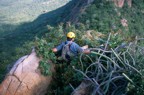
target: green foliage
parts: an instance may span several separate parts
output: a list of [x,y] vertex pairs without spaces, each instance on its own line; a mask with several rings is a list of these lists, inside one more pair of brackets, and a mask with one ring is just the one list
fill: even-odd
[[40,60],[40,65],[39,66],[42,73],[42,74],[47,75],[48,75],[52,72],[50,72],[50,66],[51,68],[50,63],[53,63],[51,61],[55,62],[56,58],[53,52],[50,50],[53,46],[53,44],[49,43],[49,44],[45,41],[47,40],[36,38],[36,42],[37,48],[36,46],[38,56],[41,58],[43,58],[41,62]]
[[[85,26],[86,24],[86,29],[92,29],[96,30],[100,32],[106,33],[113,32],[117,33],[119,30],[122,31],[121,34],[116,35],[116,37],[114,34],[110,40],[109,44],[110,48],[114,48],[119,45],[123,42],[130,42],[134,40],[135,36],[140,35],[137,37],[144,35],[143,30],[144,32],[143,24],[144,20],[143,19],[143,13],[144,15],[143,8],[144,10],[143,0],[136,1],[134,0],[132,2],[132,7],[130,8],[125,4],[123,8],[119,8],[115,7],[113,3],[108,0],[95,0],[93,4],[87,8],[85,12],[80,16],[80,22],[82,22]],[[137,86],[136,86],[133,84],[129,84],[128,87],[128,95],[135,94],[135,95],[139,95],[143,94],[143,90],[142,90],[144,85],[143,81],[143,77],[138,74],[134,73],[128,73],[128,75],[134,82]],[[142,63],[144,61],[140,52],[141,52],[140,50],[136,50],[137,52],[133,55],[137,65],[133,66],[136,68],[141,71],[143,71],[142,67],[143,68],[144,67]],[[120,20],[124,18],[128,21],[128,27],[123,27],[121,24]],[[144,45],[141,42],[140,46]],[[143,74],[144,74],[144,72],[140,72]],[[130,60],[132,59],[127,58]]]
[[[19,46],[12,51],[8,50],[7,51],[5,50],[0,53],[0,57],[1,55],[0,60],[0,83],[4,78],[6,73],[10,70],[13,65],[14,62],[15,64],[15,61],[21,57],[30,53],[33,45],[35,44],[32,42],[24,42],[26,43],[21,46],[22,47]],[[2,48],[4,48],[3,46]]]
[[64,61],[58,62],[57,63],[55,66],[56,66],[55,68],[56,72],[53,76],[53,82],[50,87],[52,89],[48,90],[47,95],[51,95],[55,94],[62,95],[67,95],[71,94],[71,93],[73,90],[70,85],[74,86],[72,87],[77,87],[81,82],[83,78],[83,75],[79,74],[81,73],[76,72],[73,70],[73,66],[78,67],[76,68],[81,68],[81,66],[79,62],[79,60],[80,59],[76,58],[70,63],[68,63]]
[[[12,31],[15,32],[15,28],[18,28],[15,26],[20,25],[26,22],[31,22],[37,19],[38,16],[42,14],[46,14],[46,13],[54,10],[61,7],[65,4],[69,2],[69,0],[61,0],[53,2],[46,0],[39,0],[33,1],[29,0],[25,1],[11,0],[6,0],[4,1],[0,1],[1,16],[0,17],[1,22],[0,23],[0,35],[3,30],[4,34],[8,34],[4,32],[8,32],[11,33]],[[25,24],[23,27],[25,30],[35,27],[36,23],[37,23],[41,24],[45,22],[45,18],[52,16],[54,14],[50,14],[48,15],[44,15],[46,16],[42,18],[42,19],[35,23],[32,24],[34,25],[29,25]],[[61,11],[56,12],[59,14]],[[23,30],[19,31],[19,32],[23,32],[21,31]],[[12,10],[9,10],[10,9]],[[56,14],[55,15],[56,17]]]
[[[95,0],[93,4],[88,7],[84,13],[80,15],[79,23],[75,25],[71,25],[68,27],[62,23],[56,27],[52,27],[48,25],[46,26],[45,30],[38,33],[38,36],[45,32],[47,32],[41,38],[37,36],[35,42],[36,50],[37,54],[41,59],[39,67],[43,75],[51,75],[50,71],[51,65],[49,64],[55,64],[56,73],[52,74],[53,76],[53,81],[51,84],[50,89],[47,94],[50,95],[70,95],[74,88],[75,88],[81,83],[83,79],[89,79],[92,83],[91,88],[95,87],[99,87],[101,88],[99,93],[103,93],[106,95],[119,95],[126,94],[130,95],[132,94],[139,95],[143,94],[144,85],[143,76],[144,72],[143,67],[144,67],[143,62],[144,62],[143,53],[143,44],[141,40],[139,44],[139,42],[130,48],[131,47],[124,48],[117,52],[113,50],[123,43],[128,43],[133,41],[136,35],[142,36],[144,28],[143,27],[143,16],[144,12],[143,11],[144,6],[142,0],[134,1],[133,2],[132,8],[128,8],[128,6],[125,6],[121,9],[114,6],[114,4],[109,0]],[[76,37],[75,41],[81,46],[87,44],[91,48],[95,48],[91,54],[87,55],[82,54],[78,58],[74,58],[69,64],[64,61],[58,60],[59,53],[54,54],[51,49],[58,45],[61,42],[66,40],[66,33],[70,31],[76,32]],[[106,35],[103,39],[97,39],[96,38],[90,39],[82,36],[86,34],[86,30],[94,30],[94,34],[97,31],[102,33]],[[128,27],[123,27],[120,22],[123,18],[127,19],[128,23]],[[103,51],[99,49],[97,51],[97,46],[102,44],[106,47]],[[15,50],[22,54],[26,51],[26,47],[22,51],[20,47]],[[4,72],[3,63],[0,67],[2,72]],[[109,33],[111,33],[110,39],[108,39]],[[4,60],[4,64],[8,62],[8,60]],[[104,52],[106,51],[111,51],[110,53]],[[7,53],[2,52],[4,56]],[[36,30],[40,32],[40,29]],[[89,93],[95,93],[95,91]],[[2,75],[0,75],[1,80]],[[91,90],[96,90],[95,88]],[[16,54],[11,54],[14,55]]]
[[127,94],[129,95],[134,94],[135,95],[139,95],[143,94],[144,90],[144,81],[143,80],[144,76],[143,78],[144,74],[143,76],[144,72],[143,70],[144,64],[143,63],[144,61],[143,54],[142,50],[143,51],[142,47],[144,46],[143,40],[141,40],[138,42],[138,46],[135,45],[133,48],[137,49],[135,51],[131,51],[131,54],[134,58],[135,62],[134,67],[135,65],[135,69],[136,67],[138,71],[139,69],[139,71],[142,75],[140,75],[134,72],[135,73],[129,72],[130,79],[131,78],[133,81],[133,83],[128,84],[127,90]]
[[[7,70],[8,66],[12,67],[13,63],[20,57],[30,53],[31,51],[31,47],[35,45],[33,44],[32,44],[36,35],[39,37],[41,37],[46,31],[47,33],[47,29],[46,25],[48,24],[52,24],[54,25],[59,21],[61,21],[61,19],[59,19],[60,16],[65,9],[66,7],[67,9],[70,7],[64,6],[62,6],[70,1],[68,0],[61,0],[54,2],[50,2],[51,1],[45,0],[38,0],[34,1],[28,0],[24,1],[14,0],[1,0],[0,3],[0,9],[1,11],[0,20],[0,64],[1,62],[0,69],[0,82],[2,81],[5,76],[5,75],[10,68]],[[51,6],[46,5],[48,4],[48,1],[50,5]]]
[[[128,94],[134,93],[140,95],[143,91],[143,78],[140,74],[144,75],[142,70],[143,66],[142,64],[144,61],[141,54],[139,52],[135,53],[137,55],[130,54],[123,48],[120,52],[116,52],[110,49],[112,48],[114,49],[118,46],[124,42],[129,43],[127,42],[133,41],[132,38],[135,33],[130,31],[139,31],[141,34],[143,29],[141,25],[136,29],[132,22],[134,18],[129,18],[133,15],[139,20],[142,14],[139,17],[136,13],[135,16],[132,11],[133,9],[129,9],[126,7],[124,7],[125,10],[117,8],[110,2],[103,0],[95,0],[93,4],[80,16],[80,22],[76,26],[72,25],[64,28],[64,23],[56,27],[47,26],[49,32],[44,35],[41,39],[37,38],[36,43],[37,53],[42,59],[40,66],[43,74],[48,75],[49,71],[49,63],[56,63],[56,72],[53,76],[53,82],[51,85],[50,89],[47,94],[50,95],[56,94],[63,95],[63,94],[68,95],[73,91],[72,87],[76,88],[81,82],[84,78],[88,77],[94,81],[95,77],[101,79],[96,81],[102,85],[100,90],[103,90],[105,94],[110,95],[113,93],[115,95],[127,93]],[[95,48],[101,44],[107,44],[108,45],[106,49],[112,51],[112,54],[102,53],[102,51],[95,51],[89,55],[82,55],[72,60],[70,64],[63,61],[58,61],[56,56],[52,53],[51,49],[57,45],[61,42],[66,40],[65,34],[69,31],[73,31],[77,34],[75,41],[81,46],[87,44],[91,47]],[[97,31],[101,32],[106,35],[103,39],[99,40],[94,38],[93,40],[81,37],[85,34],[88,29]],[[127,18],[129,25],[128,27],[123,27],[120,22],[121,18]],[[112,78],[117,78],[118,74],[122,79],[114,81],[113,82]],[[111,31],[111,36],[108,42],[108,35]],[[113,88],[113,84],[117,85],[118,88],[116,89]],[[95,64],[99,59],[101,64]],[[98,87],[94,83],[92,87]],[[121,14],[120,16],[118,15],[119,11]],[[116,67],[119,65],[120,69]],[[135,4],[133,8],[136,8]],[[134,65],[138,63],[140,65]]]
[[46,76],[46,75],[50,75],[51,74],[50,69],[51,68],[50,64],[46,61],[42,60],[41,62],[40,60],[40,64],[39,67],[42,73],[42,74]]
[[[79,85],[85,76],[84,74],[80,73],[79,71],[86,72],[90,71],[91,72],[101,68],[92,65],[96,61],[98,60],[101,55],[89,54],[91,55],[81,55],[79,61],[79,58],[76,58],[71,61],[71,63],[67,63],[63,61],[59,61],[52,51],[50,50],[61,42],[66,40],[65,32],[64,31],[63,26],[59,25],[60,26],[56,27],[47,26],[49,32],[44,35],[41,39],[37,38],[36,39],[36,45],[37,53],[42,60],[39,67],[44,75],[49,75],[50,73],[50,64],[48,63],[56,63],[56,72],[53,76],[54,81],[51,85],[49,92],[48,90],[48,95],[53,95],[51,94],[57,93],[60,95],[66,94],[70,94],[72,91],[72,86],[75,88]],[[103,68],[110,67],[106,65],[106,63],[105,62],[108,58],[114,65],[114,69],[116,64],[119,64],[121,65],[118,65],[122,67],[122,71],[120,71],[120,75],[123,72],[130,77],[131,80],[137,84],[133,78],[136,77],[140,79],[141,77],[138,73],[138,77],[136,73],[133,77],[132,74],[127,70],[131,70],[127,67],[125,67],[125,65],[123,63],[121,64],[120,63],[122,62],[126,62],[125,60],[129,60],[129,63],[133,63],[133,61],[131,61],[131,56],[126,56],[128,58],[123,60],[123,59],[120,58],[125,57],[125,56],[124,56],[114,53],[114,55],[109,54],[104,55],[101,59],[104,61],[101,66],[103,65]],[[111,48],[115,48],[124,42],[125,38],[123,36],[123,32],[122,34],[118,32],[115,32],[111,34],[109,40],[108,39],[109,34],[103,38],[103,40],[105,44],[107,43],[108,45],[106,50],[110,50]],[[95,48],[97,46],[101,44],[102,43],[96,40],[82,39],[82,36],[86,33],[84,32],[80,32],[85,28],[82,28],[82,30],[76,29],[74,25],[71,25],[68,29],[75,32],[77,36],[75,41],[80,45],[80,46],[86,44]],[[115,92],[113,93],[118,93],[120,90],[122,93],[126,93],[125,90],[126,88],[130,90],[126,90],[128,91],[132,91],[133,88],[130,86],[135,85],[130,83],[128,86],[126,86],[128,82],[127,82],[126,78],[125,80],[121,79],[124,81],[119,80],[119,82],[115,82],[116,85],[121,85],[118,83],[124,82],[124,88],[115,89]],[[111,94],[112,90],[111,92],[112,87],[111,83],[109,83],[107,84],[111,86],[104,85],[104,87],[102,87],[107,94]],[[107,78],[107,77],[112,78],[106,75],[108,75],[111,73],[112,73],[111,69],[113,66],[113,64],[106,72],[104,70],[103,74],[104,72],[110,73],[102,75],[99,70],[98,74],[101,78],[105,76]],[[140,92],[142,91],[141,88],[143,88],[139,86],[139,89],[136,89]],[[77,69],[78,71],[77,72],[73,69],[73,67]],[[104,79],[105,82],[105,80],[109,81],[113,81],[111,79],[107,80],[107,79]],[[88,73],[86,75],[89,76],[92,74]],[[115,56],[113,55],[117,56],[114,58],[110,58],[112,59],[109,58]],[[121,52],[124,52],[124,50],[121,50]],[[114,59],[116,63],[115,64],[113,60]],[[89,67],[91,64],[92,66],[91,68]],[[93,45],[93,44],[97,44],[98,45]],[[133,67],[136,68],[137,70],[137,67]],[[100,53],[102,52],[97,52]],[[116,73],[117,71],[114,72]],[[113,75],[116,76],[115,74]]]
[[56,44],[57,46],[64,37],[63,31],[61,26],[53,28],[54,27],[48,26],[47,27],[49,31],[49,32],[45,34],[45,37],[40,38],[36,37],[36,39],[35,43],[37,55],[41,58],[42,58],[42,61],[40,62],[40,66],[39,66],[41,70],[41,71],[44,75],[48,75],[51,74],[50,69],[51,65],[50,67],[50,64],[55,63],[56,63],[56,57],[54,53],[52,52],[52,48],[54,48]]
[[122,35],[120,34],[113,34],[112,36],[111,34],[110,42],[108,43],[110,48],[114,48],[125,42],[125,41]]
[[[48,95],[53,94],[55,93],[53,91],[55,90],[56,93],[59,93],[59,95],[63,95],[63,93],[65,93],[70,94],[72,91],[72,89],[69,84],[70,82],[73,86],[77,87],[80,82],[82,81],[83,77],[82,75],[77,72],[74,71],[72,67],[74,66],[80,69],[82,69],[82,64],[80,63],[78,58],[76,58],[69,64],[63,61],[59,61],[58,59],[52,51],[52,47],[53,48],[62,42],[66,40],[66,34],[63,30],[63,26],[59,25],[60,26],[56,27],[47,26],[48,30],[48,33],[47,33],[41,38],[36,37],[36,39],[35,44],[37,53],[40,58],[42,58],[42,61],[41,61],[39,66],[41,70],[41,71],[44,75],[48,75],[51,74],[50,69],[50,64],[56,64],[56,72],[54,75],[53,73],[54,83],[51,84],[51,89],[52,90],[48,91]],[[84,41],[81,38],[81,31],[76,29],[74,25],[68,28],[68,31],[73,31],[77,34],[76,41],[81,45],[86,43],[80,43]],[[59,53],[55,54],[59,56]]]
[[110,2],[105,0],[100,0],[102,1],[96,0],[98,1],[95,1],[92,5],[88,7],[86,11],[81,15],[80,20],[80,21],[90,27],[87,27],[87,29],[91,29],[98,30],[100,32],[108,33],[109,32],[112,30],[116,31],[118,30],[120,25],[119,20],[120,22],[120,17],[116,16],[117,14],[114,7],[113,3]]
[[[107,0],[97,0],[90,6],[89,6],[83,14],[81,14],[80,18],[80,22],[84,23],[84,24],[89,27],[85,27],[88,29],[92,29],[96,30],[100,32],[107,33],[113,31],[117,32],[120,28],[124,33],[123,37],[124,36],[128,37],[132,35],[132,36],[139,35],[143,35],[143,29],[144,31],[143,24],[143,14],[144,14],[143,10],[144,6],[143,4],[143,0],[135,1],[132,2],[132,7],[130,8],[127,6],[126,5],[122,8],[117,8],[111,1]],[[128,27],[123,27],[121,24],[121,19],[125,18],[128,22]]]

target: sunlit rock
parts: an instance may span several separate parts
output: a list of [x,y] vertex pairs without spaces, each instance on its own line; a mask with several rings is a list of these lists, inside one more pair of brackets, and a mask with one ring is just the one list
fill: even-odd
[[127,2],[128,6],[131,7],[132,5],[132,0],[113,0],[115,5],[118,7],[122,8],[123,7],[125,2]]
[[[35,51],[34,51],[29,55],[27,55],[19,59],[15,64],[7,75],[4,80],[0,86],[0,95],[44,95],[46,93],[48,86],[50,83],[52,79],[52,77],[50,76],[44,77],[46,76],[41,75],[40,70],[38,68],[40,59],[37,57]],[[54,71],[53,67],[55,66],[52,66],[53,71]]]
[[121,18],[121,22],[122,26],[126,27],[127,25],[128,27],[127,20],[123,18],[122,20]]
[[92,89],[91,86],[90,88],[91,82],[89,81],[84,81],[75,89],[74,90],[71,95],[92,95],[90,93]]

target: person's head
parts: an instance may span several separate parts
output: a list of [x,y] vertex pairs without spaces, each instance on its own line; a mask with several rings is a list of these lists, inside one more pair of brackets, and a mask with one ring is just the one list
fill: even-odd
[[69,41],[73,41],[75,37],[75,33],[71,32],[68,32],[67,35],[67,40]]

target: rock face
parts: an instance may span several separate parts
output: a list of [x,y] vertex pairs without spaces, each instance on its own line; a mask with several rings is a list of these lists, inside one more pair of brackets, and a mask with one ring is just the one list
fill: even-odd
[[78,21],[79,14],[83,13],[88,5],[89,5],[95,0],[75,0],[76,2],[77,3],[73,4],[72,8],[69,14],[66,15],[68,16],[64,17],[69,19],[64,19],[63,22],[68,22],[77,23]]
[[122,20],[121,18],[121,22],[122,26],[127,27],[128,26],[127,21],[127,20],[123,18]]
[[131,7],[132,5],[132,0],[113,0],[116,6],[122,8],[124,4],[125,1],[127,1],[128,6]]
[[[29,55],[27,55],[19,59],[15,64],[11,70],[7,75],[5,79],[0,86],[0,95],[43,95],[45,94],[49,84],[50,84],[50,83],[52,79],[52,77],[50,76],[46,77],[40,74],[40,71],[38,69],[40,59],[37,57],[35,52],[34,51]],[[54,68],[54,66],[51,67]],[[52,71],[54,71],[53,69]]]
[[98,39],[105,36],[105,35],[99,32],[97,32],[94,30],[88,30],[84,33],[86,34],[82,36],[82,39],[86,39],[86,38],[90,40],[93,40]]
[[71,95],[92,95],[94,94],[90,94],[90,93],[92,89],[90,86],[91,84],[91,82],[87,81],[83,81],[72,93]]

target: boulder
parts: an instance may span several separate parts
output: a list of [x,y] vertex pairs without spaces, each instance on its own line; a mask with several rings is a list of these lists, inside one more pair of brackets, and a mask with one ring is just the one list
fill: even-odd
[[86,38],[90,40],[93,40],[101,38],[105,36],[105,35],[101,33],[94,30],[87,30],[83,36],[82,34],[82,39],[86,39]]
[[89,93],[93,90],[92,89],[90,86],[92,85],[90,81],[87,81],[86,80],[82,81],[82,83],[70,94],[73,95],[93,95],[91,94]]
[[131,7],[132,5],[132,0],[113,0],[115,5],[118,7],[122,8],[124,5],[125,1],[127,1],[128,6]]
[[127,20],[123,18],[122,20],[121,18],[121,22],[122,26],[127,27],[128,25]]
[[[25,56],[20,58],[14,65],[10,71],[6,76],[4,80],[0,85],[0,95],[44,95],[46,93],[48,86],[50,83],[52,79],[52,76],[43,76],[38,68],[40,59],[36,56],[36,52],[35,51],[31,51],[33,52],[29,55],[27,55]],[[54,65],[51,64],[52,68],[52,73],[54,70]]]

